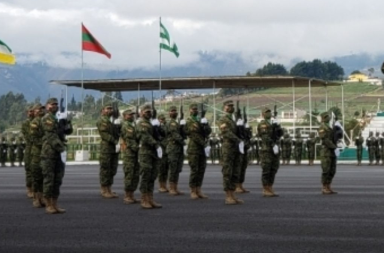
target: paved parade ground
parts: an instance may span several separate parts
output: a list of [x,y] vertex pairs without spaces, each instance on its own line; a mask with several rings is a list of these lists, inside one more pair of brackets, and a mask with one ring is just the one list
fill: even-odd
[[[204,182],[203,191],[211,198],[207,200],[190,200],[188,195],[173,197],[166,194],[155,193],[155,200],[163,205],[163,209],[149,210],[142,210],[139,204],[127,205],[122,204],[123,186],[121,164],[113,188],[120,195],[120,199],[102,199],[99,194],[98,175],[98,166],[94,165],[67,166],[59,204],[68,210],[66,214],[47,215],[43,209],[32,208],[32,201],[26,198],[24,184],[24,173],[22,168],[0,168],[0,253],[45,252],[188,252],[240,252],[384,252],[384,166],[371,166],[339,165],[333,186],[340,194],[328,196],[320,195],[320,166],[288,166],[280,168],[275,185],[276,192],[281,196],[276,198],[265,198],[261,197],[260,167],[253,165],[248,168],[245,186],[252,193],[240,195],[246,204],[231,206],[225,206],[220,166],[208,166]],[[184,166],[180,181],[180,189],[188,193],[189,166]]]

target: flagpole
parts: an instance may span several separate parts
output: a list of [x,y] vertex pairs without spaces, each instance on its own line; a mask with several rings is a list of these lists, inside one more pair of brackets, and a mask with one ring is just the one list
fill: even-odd
[[[84,66],[83,59],[83,48],[81,45],[81,87],[82,91],[81,96],[82,99],[80,100],[82,101],[81,112],[82,117],[81,122],[81,143],[82,151],[84,150],[83,141],[83,134],[84,128],[83,130],[84,124],[84,77],[83,64]],[[81,31],[81,42],[82,40],[82,29]],[[82,46],[82,43],[81,44]]]
[[[162,85],[161,81],[162,77],[161,70],[162,72],[161,65],[161,43],[159,43],[159,86],[160,102],[160,111],[161,109],[161,95]],[[159,34],[161,34],[161,17],[159,17]]]

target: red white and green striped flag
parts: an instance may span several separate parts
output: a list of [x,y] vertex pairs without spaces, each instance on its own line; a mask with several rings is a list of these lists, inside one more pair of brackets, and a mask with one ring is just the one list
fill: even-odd
[[12,65],[14,65],[16,61],[15,57],[12,53],[11,47],[10,49],[4,42],[0,40],[0,63]]
[[111,54],[106,50],[88,30],[82,23],[82,50],[86,51],[90,51],[95,52],[106,55],[109,58],[111,58]]

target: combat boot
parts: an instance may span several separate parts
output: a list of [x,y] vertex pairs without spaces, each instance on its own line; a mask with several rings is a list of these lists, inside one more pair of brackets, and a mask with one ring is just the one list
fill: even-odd
[[338,192],[332,190],[331,185],[332,184],[327,184],[327,187],[329,191],[333,194],[337,194]]
[[180,195],[184,195],[184,192],[181,192],[178,187],[178,182],[176,182],[175,185],[175,189],[179,196]]
[[174,196],[178,195],[177,191],[176,190],[176,184],[172,182],[170,182],[169,185],[170,185],[169,192],[170,195]]
[[154,201],[153,197],[153,193],[151,192],[152,193],[148,193],[148,197],[149,195],[148,200],[149,204],[154,208],[162,208],[162,205]]
[[100,191],[101,196],[105,197],[104,196],[107,192],[107,188],[106,187],[101,185],[100,190]]
[[274,195],[271,191],[270,193],[269,187],[266,185],[264,185],[263,188],[263,197],[273,197]]
[[57,212],[61,214],[66,213],[66,210],[62,208],[60,208],[57,204],[58,198],[52,198],[52,205],[53,207]]
[[109,193],[114,197],[112,198],[118,198],[118,194],[117,193],[112,191],[111,186],[108,186],[107,189]]
[[103,190],[102,191],[102,197],[104,198],[111,199],[115,197],[109,192],[109,190],[107,186],[106,186],[102,186]]
[[242,189],[241,188],[240,184],[238,182],[235,186],[235,192],[238,193],[244,193]]
[[123,203],[126,204],[134,204],[136,201],[133,199],[132,198],[131,192],[129,191],[125,191],[125,196],[123,200]]
[[196,190],[196,194],[197,194],[199,198],[206,199],[208,199],[208,196],[202,193],[201,188],[202,187],[197,187]]
[[286,164],[286,160],[284,158],[282,161],[282,165],[285,165]]
[[332,194],[332,193],[328,188],[327,184],[323,184],[322,193],[322,194],[327,195]]
[[197,187],[192,187],[191,190],[191,196],[190,194],[191,198],[192,199],[199,199],[199,196],[197,194]]
[[149,203],[148,198],[148,193],[142,193],[141,200],[141,207],[144,209],[151,209],[153,208],[151,204]]
[[41,193],[35,192],[33,194],[33,202],[32,202],[34,207],[39,208],[43,207],[42,206],[40,200],[40,194]]
[[251,192],[243,187],[243,184],[240,184],[240,188],[242,189],[243,193],[248,193]]
[[27,187],[27,197],[29,198],[33,198],[33,192],[31,187]]
[[231,192],[232,191],[226,191],[226,195],[225,202],[226,205],[236,205],[237,203],[238,202],[234,199],[233,198]]
[[166,186],[166,182],[160,181],[159,182],[159,191],[160,193],[164,193],[169,191]]
[[270,185],[268,186],[267,186],[269,190],[273,195],[273,197],[279,197],[279,195],[275,193],[273,187],[272,186],[274,185]]
[[57,214],[58,212],[59,211],[55,209],[53,205],[53,200],[52,198],[48,198],[46,202],[48,203],[46,203],[46,207],[45,209],[46,213],[51,214]]
[[232,199],[234,199],[235,200],[237,204],[242,204],[245,202],[243,200],[238,198],[235,196],[235,192],[234,191],[230,191],[230,192]]

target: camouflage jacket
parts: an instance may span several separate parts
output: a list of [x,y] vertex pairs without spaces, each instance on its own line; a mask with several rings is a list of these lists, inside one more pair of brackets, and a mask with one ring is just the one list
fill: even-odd
[[32,145],[31,154],[40,156],[42,146],[43,142],[42,137],[43,139],[44,133],[41,121],[42,117],[38,116],[31,121],[30,126],[30,133],[29,135],[32,141]]
[[159,143],[153,138],[154,131],[153,127],[150,121],[144,118],[140,118],[137,125],[137,131],[139,135],[139,155],[151,155],[157,159],[157,155],[156,150],[159,146]]
[[281,146],[282,150],[287,151],[293,150],[292,149],[292,138],[290,137],[286,138],[281,139]]
[[238,148],[238,144],[242,141],[236,134],[237,132],[237,128],[236,124],[232,119],[232,115],[230,114],[226,114],[226,115],[221,117],[219,121],[219,128],[221,132],[221,135],[223,139],[223,144],[222,148],[225,149],[233,149],[233,151],[238,152],[239,152]]
[[364,138],[361,136],[359,136],[355,138],[355,144],[358,149],[362,149],[364,141]]
[[308,150],[314,152],[316,143],[318,142],[318,140],[315,136],[315,138],[308,138],[308,140],[306,142],[306,146]]
[[116,153],[116,146],[118,143],[119,137],[116,132],[115,127],[111,122],[108,116],[102,115],[97,122],[96,125],[98,129],[101,138],[100,147],[100,153]]
[[44,133],[42,146],[41,157],[53,159],[51,158],[59,158],[61,152],[65,151],[65,146],[59,136],[59,125],[56,116],[51,113],[47,113],[41,120],[42,128]]
[[[271,123],[264,119],[258,125],[257,130],[261,140],[260,145],[260,151],[265,152],[273,152],[273,147],[275,144],[277,145],[281,144],[278,141],[274,144],[273,137],[273,127]],[[282,134],[282,131],[280,127],[277,133],[275,134],[279,135],[277,137],[280,135],[279,140]]]
[[199,154],[204,155],[204,149],[207,143],[207,139],[206,137],[211,133],[211,129],[208,123],[204,127],[199,121],[197,118],[189,117],[187,120],[185,127],[185,131],[188,137],[189,137],[188,148],[187,150],[188,154]]
[[295,150],[301,150],[303,147],[303,142],[304,142],[302,138],[296,138],[293,142],[293,144],[295,148]]
[[134,122],[130,122],[126,120],[125,120],[122,125],[121,130],[121,137],[124,143],[125,147],[124,154],[130,156],[136,156],[139,149],[138,138],[137,130],[136,129],[136,125]]
[[376,138],[372,136],[370,137],[368,137],[366,141],[366,146],[372,148],[376,148]]
[[167,122],[164,124],[161,123],[159,129],[160,140],[160,144],[164,151],[168,144],[168,137],[167,139],[168,131],[168,124]]
[[166,148],[166,153],[169,154],[178,154],[183,152],[184,140],[180,133],[180,129],[181,127],[179,124],[176,120],[171,118],[167,124],[167,142],[168,144]]
[[21,133],[23,134],[25,141],[26,145],[30,146],[31,144],[32,146],[32,140],[30,134],[30,124],[33,119],[33,118],[29,117],[31,118],[26,119],[22,124],[21,129]]
[[318,130],[318,132],[319,136],[322,142],[322,147],[321,152],[323,157],[335,157],[335,155],[334,151],[337,147],[333,142],[333,138],[334,134],[333,130],[331,127],[324,123],[323,122]]

